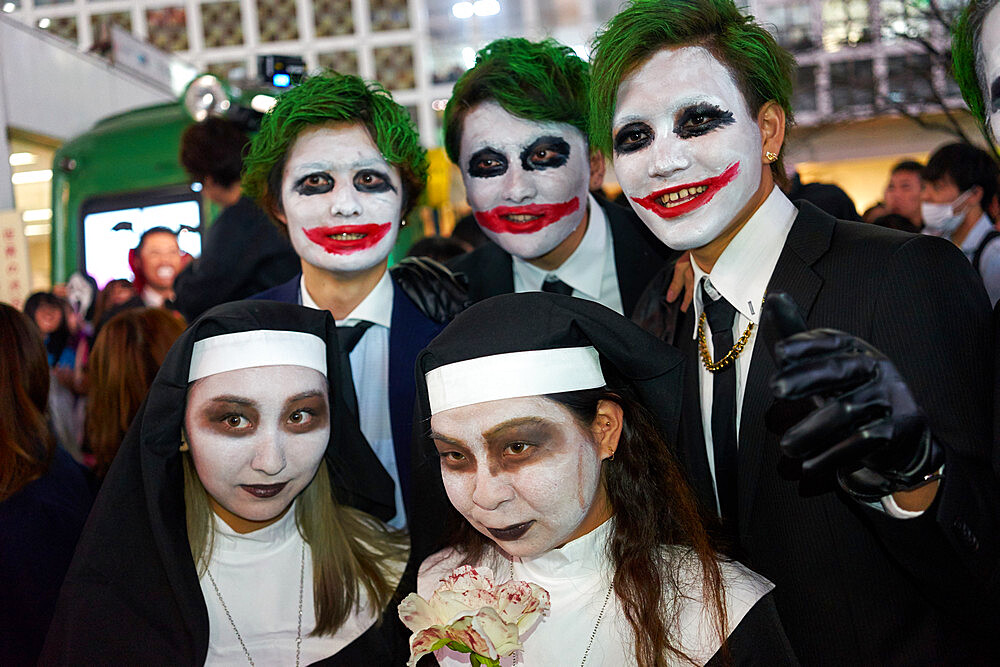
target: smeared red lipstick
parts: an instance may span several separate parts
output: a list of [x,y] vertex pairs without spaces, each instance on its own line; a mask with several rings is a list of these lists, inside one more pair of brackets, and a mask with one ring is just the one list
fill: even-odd
[[504,541],[511,541],[519,539],[527,532],[534,523],[534,519],[530,521],[514,525],[504,528],[491,528],[487,527],[487,529],[494,538]]
[[[740,162],[735,162],[724,170],[720,175],[700,182],[676,186],[658,191],[642,198],[631,198],[638,204],[663,218],[673,218],[691,211],[709,202],[719,190],[731,183],[739,172]],[[677,204],[668,207],[662,202],[662,198],[685,190],[690,191],[705,188],[703,192],[698,193],[681,198]]]
[[263,485],[259,484],[246,484],[240,485],[242,489],[255,497],[263,499],[270,498],[275,496],[282,491],[287,484],[287,482]]
[[[385,237],[392,227],[392,223],[378,224],[348,225],[318,227],[302,230],[307,238],[314,243],[323,247],[326,252],[333,254],[347,254],[367,249],[372,247]],[[349,235],[363,235],[358,238],[337,238],[344,234]]]
[[[484,228],[497,233],[527,234],[536,232],[578,210],[580,205],[579,198],[576,197],[566,202],[554,204],[533,204],[515,207],[497,207],[488,211],[475,211],[474,215],[478,223]],[[509,216],[534,216],[529,221],[512,221]]]

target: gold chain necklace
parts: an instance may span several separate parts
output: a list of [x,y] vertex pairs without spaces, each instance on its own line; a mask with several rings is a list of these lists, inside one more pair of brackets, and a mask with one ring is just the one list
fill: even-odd
[[738,358],[748,342],[755,326],[751,320],[741,336],[727,353],[719,361],[714,362],[708,349],[707,340],[704,329],[707,316],[703,308],[699,319],[698,328],[698,342],[701,359],[706,369],[712,373],[716,373],[724,369]]
[[[305,544],[303,539],[300,558],[300,585],[298,605],[298,624],[296,642],[296,658],[295,663],[296,667],[300,667],[300,658],[302,638],[303,597],[304,583],[304,566]],[[234,621],[217,585],[210,571],[206,567],[206,572],[233,631],[251,667],[254,667],[255,664]]]
[[[589,655],[589,652],[596,637],[596,634],[601,623],[606,609],[613,591],[613,580],[608,589],[606,596],[599,613],[594,627],[582,657],[580,667],[584,667]],[[509,562],[510,568],[510,579],[514,581],[514,565],[512,557]],[[510,654],[513,657],[512,666],[517,667],[518,662],[516,652]]]

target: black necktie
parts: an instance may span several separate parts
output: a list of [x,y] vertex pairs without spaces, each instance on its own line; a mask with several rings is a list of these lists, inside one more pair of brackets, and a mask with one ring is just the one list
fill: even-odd
[[340,366],[341,384],[345,401],[354,416],[358,416],[358,405],[349,356],[350,352],[354,349],[364,334],[374,324],[369,321],[362,321],[352,326],[338,326],[337,331],[340,348]]
[[[738,534],[736,401],[737,397],[737,374],[735,363],[730,363],[724,368],[712,374],[713,384],[713,396],[711,422],[716,486],[723,522],[734,534]],[[703,307],[712,336],[713,346],[713,360],[717,362],[730,351],[734,343],[733,328],[736,312],[735,308],[722,296],[713,301],[708,294],[703,280],[701,287]]]
[[542,284],[541,291],[571,296],[574,288],[572,287],[553,276],[547,276]]

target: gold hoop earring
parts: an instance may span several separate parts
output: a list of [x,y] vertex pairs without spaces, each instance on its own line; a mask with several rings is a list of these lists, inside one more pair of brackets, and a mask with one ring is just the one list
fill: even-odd
[[767,162],[772,163],[777,160],[779,156],[775,153],[771,151],[767,151],[765,154],[765,158]]
[[181,436],[181,443],[179,449],[180,452],[186,452],[190,451],[189,445],[186,439],[186,435],[182,429]]
[[612,452],[611,454],[606,460],[610,462],[613,461],[614,461],[615,456],[615,452]]

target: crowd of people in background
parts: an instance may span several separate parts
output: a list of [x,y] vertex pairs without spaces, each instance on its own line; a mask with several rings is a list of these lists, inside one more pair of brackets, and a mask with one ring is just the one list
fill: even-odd
[[[729,0],[633,0],[598,36],[590,65],[556,40],[498,39],[479,51],[475,66],[459,77],[444,114],[444,147],[461,175],[471,212],[451,233],[422,237],[389,265],[399,232],[427,185],[427,159],[407,110],[377,83],[334,72],[315,74],[281,95],[252,138],[230,120],[211,117],[184,132],[179,161],[221,213],[206,231],[200,257],[187,256],[168,227],[145,229],[128,258],[132,273],[99,286],[86,274],[28,298],[22,311],[0,303],[0,536],[0,615],[0,664],[75,663],[153,655],[175,664],[286,659],[290,653],[266,632],[293,639],[295,662],[332,657],[401,665],[408,650],[391,603],[409,591],[428,592],[461,563],[548,581],[556,602],[550,623],[523,647],[541,665],[560,660],[560,637],[613,664],[663,665],[665,655],[707,664],[760,660],[760,664],[979,663],[994,610],[997,481],[991,468],[995,342],[988,308],[1000,302],[1000,171],[996,154],[962,142],[937,146],[925,162],[904,158],[886,172],[883,200],[863,211],[834,183],[804,183],[784,154],[794,60]],[[290,462],[294,475],[277,484],[238,484],[262,503],[226,500],[225,480]],[[233,591],[251,570],[267,595],[297,587],[297,626],[291,597],[267,610]],[[267,419],[305,454],[266,443],[237,456],[234,443],[257,441]],[[538,464],[531,438],[586,445],[578,458],[556,447]],[[587,570],[587,592],[566,594],[566,562]],[[597,607],[597,625],[576,626],[570,610]],[[498,524],[504,502],[525,512],[520,523]],[[466,655],[438,646],[439,663],[459,665]],[[604,190],[606,164],[613,164],[621,192]],[[973,4],[976,32],[993,6]],[[589,350],[566,362],[555,349]]]

